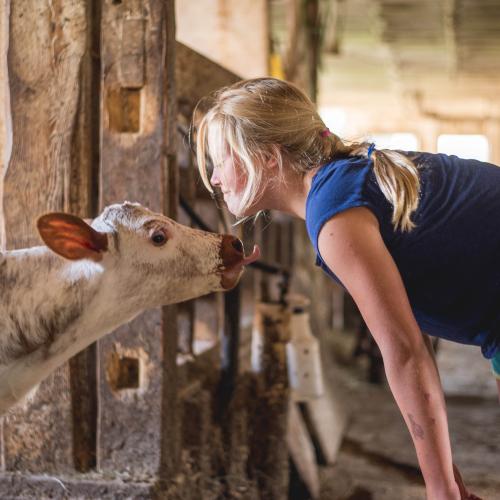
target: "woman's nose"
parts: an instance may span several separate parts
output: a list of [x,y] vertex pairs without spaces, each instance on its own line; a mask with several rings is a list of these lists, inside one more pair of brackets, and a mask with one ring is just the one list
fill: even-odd
[[215,168],[212,174],[210,179],[210,183],[214,186],[219,186],[220,184],[220,180],[215,171]]

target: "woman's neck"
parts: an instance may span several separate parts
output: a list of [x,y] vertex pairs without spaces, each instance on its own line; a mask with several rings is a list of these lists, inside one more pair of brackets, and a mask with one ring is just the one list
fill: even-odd
[[312,179],[319,167],[318,167],[304,174],[298,174],[290,170],[292,173],[282,182],[275,184],[270,188],[265,205],[267,209],[277,210],[305,220],[306,212],[306,200],[311,187],[311,183]]

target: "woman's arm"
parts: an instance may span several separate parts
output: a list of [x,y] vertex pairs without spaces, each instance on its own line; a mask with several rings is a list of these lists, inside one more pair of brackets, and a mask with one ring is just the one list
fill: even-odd
[[[459,488],[460,496],[461,499],[474,500],[481,500],[480,498],[470,493],[466,487],[460,472],[457,466],[454,463],[453,466],[454,478]],[[432,359],[437,373],[439,378],[439,372],[434,350],[432,342],[430,336],[424,333],[423,335],[423,339],[427,349]]]
[[445,402],[437,370],[432,357],[425,345],[422,334],[413,315],[400,274],[380,235],[377,219],[367,208],[359,207],[342,212],[331,219],[323,226],[318,241],[319,249],[324,261],[340,279],[353,297],[381,351],[387,377],[391,390],[413,439],[418,459],[426,484],[428,498],[433,500],[461,498],[454,476]]
[[430,336],[422,332],[423,334],[423,339],[428,351],[431,356],[437,372],[439,377],[439,372],[435,356],[435,353]]

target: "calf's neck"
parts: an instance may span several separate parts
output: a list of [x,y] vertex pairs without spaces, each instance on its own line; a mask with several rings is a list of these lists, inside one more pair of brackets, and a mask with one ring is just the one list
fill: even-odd
[[215,291],[227,290],[235,286],[245,266],[259,257],[258,247],[246,258],[240,240],[230,235],[219,235],[189,228],[135,203],[126,202],[108,207],[90,224],[73,215],[61,213],[46,214],[38,220],[37,227],[46,246],[3,252],[0,256],[0,414],[5,412],[23,398],[54,370],[76,353],[122,324],[131,320],[146,309],[183,301]]

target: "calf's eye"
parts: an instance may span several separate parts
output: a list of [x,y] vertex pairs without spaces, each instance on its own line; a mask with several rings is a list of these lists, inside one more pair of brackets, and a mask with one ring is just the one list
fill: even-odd
[[151,236],[151,240],[155,246],[162,246],[167,242],[167,238],[164,232],[159,230],[154,232]]

